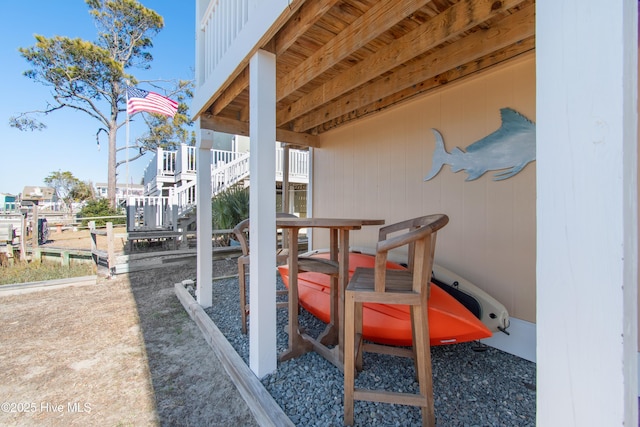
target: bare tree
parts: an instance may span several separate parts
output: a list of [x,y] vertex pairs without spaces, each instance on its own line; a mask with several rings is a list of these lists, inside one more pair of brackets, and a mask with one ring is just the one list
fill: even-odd
[[[148,69],[153,59],[149,51],[152,47],[152,39],[164,26],[163,18],[154,11],[143,6],[135,0],[85,0],[98,30],[97,41],[93,42],[60,36],[49,38],[36,34],[36,45],[20,49],[21,54],[30,64],[32,68],[23,74],[35,81],[51,88],[52,99],[44,109],[23,113],[10,119],[11,126],[24,130],[41,130],[47,127],[34,116],[47,115],[61,109],[70,109],[82,112],[99,122],[96,138],[104,131],[108,139],[108,198],[115,207],[117,156],[116,134],[126,121],[121,114],[125,112],[126,86],[138,84],[130,69]],[[157,117],[157,122],[170,128],[180,127],[191,122],[186,116],[187,107],[182,104],[178,114],[171,119]],[[191,94],[191,81],[177,81],[169,91],[165,91],[165,96],[177,96],[183,100]],[[152,143],[138,146],[139,156],[153,147]]]

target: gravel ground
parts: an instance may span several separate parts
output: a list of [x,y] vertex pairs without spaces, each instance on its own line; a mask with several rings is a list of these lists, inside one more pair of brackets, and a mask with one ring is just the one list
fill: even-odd
[[[536,364],[492,348],[484,347],[483,351],[477,351],[477,342],[456,345],[432,347],[433,378],[437,426],[534,426],[536,401],[535,384]],[[343,376],[336,368],[316,353],[310,352],[300,357],[279,364],[276,372],[263,378],[262,383],[295,424],[301,426],[343,426]],[[215,280],[214,289],[214,308],[206,311],[247,364],[249,353],[248,337],[241,334],[237,278]],[[417,388],[412,360],[365,353],[363,371],[356,380],[356,386],[373,387],[415,392]],[[382,425],[387,426],[408,426],[421,424],[421,417],[419,408],[355,401],[355,423],[360,426]],[[300,325],[315,337],[325,325],[303,309],[300,316]],[[285,350],[287,343],[286,323],[287,315],[286,310],[278,310],[278,352]],[[283,286],[278,275],[278,286]]]

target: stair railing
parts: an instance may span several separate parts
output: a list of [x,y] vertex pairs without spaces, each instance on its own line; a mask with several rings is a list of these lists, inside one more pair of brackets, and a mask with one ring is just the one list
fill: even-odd
[[223,191],[236,184],[241,180],[249,176],[249,164],[249,152],[243,153],[242,154],[230,162],[225,164],[218,163],[218,166],[212,170],[212,197],[215,196]]

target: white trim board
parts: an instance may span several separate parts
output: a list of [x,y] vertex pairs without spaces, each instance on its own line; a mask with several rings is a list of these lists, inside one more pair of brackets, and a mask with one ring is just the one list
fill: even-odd
[[[510,318],[511,323],[508,329],[509,335],[501,333],[494,333],[493,337],[480,341],[487,345],[536,363],[536,325],[533,323],[514,318]],[[638,382],[640,385],[640,352],[637,353],[638,375]],[[638,394],[640,398],[640,389]]]
[[[640,384],[640,352],[637,353],[638,378],[638,384]],[[638,395],[640,398],[640,388],[639,386]]]
[[491,338],[481,340],[481,342],[487,345],[530,361],[536,363],[536,324],[526,321],[510,317],[510,325],[507,330],[510,335],[499,332],[495,332]]

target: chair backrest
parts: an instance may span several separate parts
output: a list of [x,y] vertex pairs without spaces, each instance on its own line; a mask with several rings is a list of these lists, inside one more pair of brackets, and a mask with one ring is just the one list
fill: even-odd
[[249,221],[249,217],[236,225],[232,231],[235,235],[237,240],[240,244],[242,251],[243,256],[249,256],[249,247],[247,235],[248,235],[250,222]]
[[379,240],[376,247],[375,278],[375,292],[385,292],[386,265],[389,251],[404,246],[408,246],[408,268],[413,274],[413,281],[412,288],[414,292],[420,292],[422,286],[426,286],[427,292],[429,288],[434,257],[437,232],[447,224],[449,220],[448,216],[443,214],[434,214],[410,219],[383,227],[379,230]]
[[[249,217],[236,225],[233,230],[232,230],[241,246],[243,256],[249,256],[249,241],[248,237],[250,225]],[[282,212],[276,213],[276,218],[293,218],[297,217],[296,215]]]

